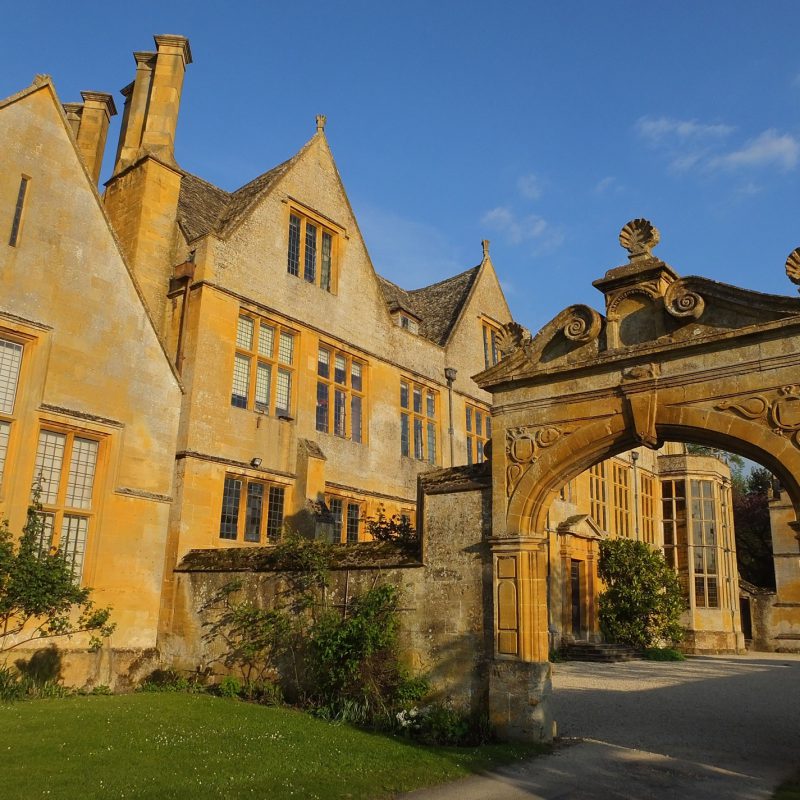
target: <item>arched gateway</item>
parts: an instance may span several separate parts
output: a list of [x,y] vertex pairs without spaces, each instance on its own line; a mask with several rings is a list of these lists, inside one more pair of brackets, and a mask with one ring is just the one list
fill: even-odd
[[[619,240],[629,254],[629,263],[611,270],[593,284],[605,295],[606,316],[583,304],[564,309],[533,338],[516,323],[505,327],[499,343],[504,359],[475,378],[479,385],[493,394],[492,535],[495,658],[490,691],[490,710],[495,726],[512,735],[547,736],[548,640],[546,514],[561,485],[603,459],[641,445],[656,448],[668,440],[693,442],[730,450],[760,462],[778,476],[793,505],[792,544],[799,554],[790,566],[795,576],[784,599],[800,625],[800,450],[800,300],[752,292],[699,277],[680,278],[673,269],[650,252],[660,239],[656,227],[640,218],[623,227]],[[800,247],[787,260],[787,275],[800,284]]]

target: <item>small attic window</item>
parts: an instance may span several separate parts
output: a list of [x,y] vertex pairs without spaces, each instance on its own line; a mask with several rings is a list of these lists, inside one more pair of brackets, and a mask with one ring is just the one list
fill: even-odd
[[9,245],[15,247],[18,245],[28,185],[30,178],[22,174],[20,182],[15,210],[13,218],[9,240]]
[[397,326],[409,331],[410,333],[417,334],[419,333],[419,326],[417,320],[406,314],[401,311],[395,313],[394,317],[395,323]]

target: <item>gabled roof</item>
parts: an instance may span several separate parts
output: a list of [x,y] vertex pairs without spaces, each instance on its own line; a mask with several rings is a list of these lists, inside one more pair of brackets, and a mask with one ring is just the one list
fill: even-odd
[[474,284],[480,270],[481,264],[457,275],[426,287],[408,292],[410,299],[420,318],[420,334],[441,346],[445,345]]
[[419,334],[441,346],[445,345],[473,286],[481,264],[460,274],[423,288],[407,291],[379,275],[378,278],[390,313],[401,309],[410,313],[419,320]]
[[188,172],[183,171],[177,211],[177,221],[189,242],[211,232],[222,237],[226,236],[244,219],[251,208],[260,198],[275,186],[280,179],[311,144],[312,138],[296,155],[274,167],[238,189],[230,193]]

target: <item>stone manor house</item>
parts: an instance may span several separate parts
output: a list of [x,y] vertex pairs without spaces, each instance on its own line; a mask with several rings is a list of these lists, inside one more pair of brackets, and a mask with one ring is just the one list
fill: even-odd
[[[472,378],[501,359],[510,313],[484,240],[479,263],[451,278],[409,291],[379,276],[372,263],[325,137],[325,117],[318,115],[312,137],[296,154],[231,193],[183,170],[175,160],[175,132],[185,70],[192,60],[189,42],[181,36],[159,35],[155,52],[135,52],[135,80],[123,89],[122,126],[111,175],[101,195],[96,188],[115,102],[109,93],[82,92],[83,103],[61,103],[48,76],[0,103],[0,141],[4,155],[0,183],[0,322],[0,512],[17,532],[23,524],[33,482],[40,482],[48,546],[62,550],[80,581],[95,588],[98,602],[113,606],[117,630],[99,656],[82,656],[78,638],[70,643],[73,674],[89,671],[106,684],[177,633],[177,569],[194,552],[268,546],[288,527],[346,544],[367,540],[364,520],[379,511],[406,516],[430,536],[420,511],[423,473],[484,462],[492,435],[491,398]],[[599,637],[596,615],[598,541],[609,535],[634,537],[664,549],[687,591],[687,648],[714,651],[742,649],[728,468],[715,459],[687,455],[682,445],[668,445],[657,454],[644,448],[600,463],[564,487],[550,515],[549,586],[552,642]]]

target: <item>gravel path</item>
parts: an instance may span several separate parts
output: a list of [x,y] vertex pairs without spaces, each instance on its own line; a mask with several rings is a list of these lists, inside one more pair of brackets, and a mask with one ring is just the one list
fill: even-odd
[[773,788],[800,767],[800,655],[754,654],[747,656],[696,657],[679,663],[631,662],[618,664],[564,663],[554,665],[553,709],[562,743],[552,755],[444,786],[405,796],[417,800],[587,800],[601,797],[608,800],[695,799],[757,800],[770,797]]

